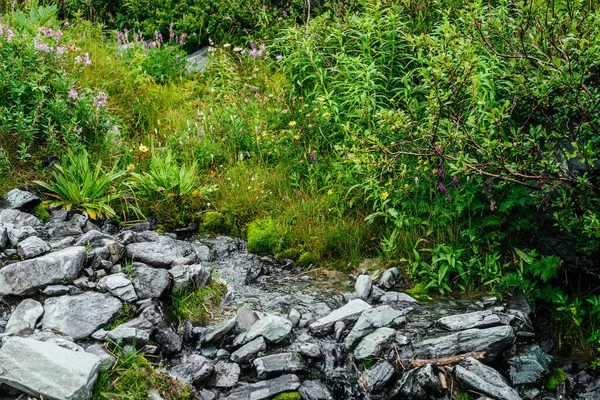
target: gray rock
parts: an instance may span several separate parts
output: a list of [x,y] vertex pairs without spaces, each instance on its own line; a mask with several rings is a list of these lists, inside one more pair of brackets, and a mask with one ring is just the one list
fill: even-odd
[[286,373],[304,372],[307,371],[307,367],[303,360],[298,356],[292,353],[279,353],[262,357],[255,359],[253,363],[256,369],[258,378],[263,379]]
[[265,400],[270,399],[279,394],[285,392],[297,391],[300,386],[300,379],[295,375],[289,374],[280,376],[271,380],[261,381],[256,383],[243,385],[232,390],[221,400]]
[[439,337],[432,338],[424,340],[415,344],[414,349],[419,358],[437,358],[446,357],[473,352],[486,351],[486,359],[492,359],[495,355],[511,346],[514,341],[515,337],[513,329],[509,326],[500,326],[484,329],[471,329]]
[[4,250],[6,248],[8,241],[8,232],[6,227],[1,225],[0,226],[0,251]]
[[200,391],[199,389],[198,396],[199,396],[198,400],[215,400],[217,395],[214,393],[205,389],[201,389]]
[[210,59],[211,47],[206,46],[186,56],[187,66],[187,73],[198,72],[204,72],[208,63]]
[[146,331],[130,327],[120,325],[107,333],[107,338],[113,342],[120,345],[125,344],[129,344],[134,345],[137,349],[141,348],[147,344],[151,335]]
[[473,358],[467,358],[454,368],[455,377],[461,382],[468,387],[479,393],[487,395],[498,400],[519,400],[520,397],[517,391],[508,385],[502,375],[492,368],[485,365]]
[[19,242],[17,246],[17,254],[25,259],[29,259],[45,254],[51,250],[50,246],[43,240],[36,236],[31,236]]
[[16,229],[21,228],[27,226],[35,228],[43,224],[37,217],[30,214],[25,213],[17,210],[9,209],[0,210],[0,224],[5,226],[12,225]]
[[28,226],[17,228],[12,227],[8,226],[7,230],[9,243],[13,246],[17,246],[21,242],[30,237],[35,236],[38,234],[37,230],[32,227]]
[[333,400],[333,397],[327,387],[322,383],[318,381],[314,380],[307,380],[302,383],[302,385],[298,388],[298,392],[303,400]]
[[236,327],[238,332],[244,332],[248,331],[253,324],[259,320],[258,315],[246,305],[237,310],[236,317],[237,321],[237,325]]
[[181,352],[183,345],[183,341],[181,337],[175,332],[170,328],[163,323],[157,326],[154,331],[154,338],[160,347],[162,352],[164,356],[169,357]]
[[235,317],[219,325],[207,328],[207,332],[205,334],[202,339],[202,343],[209,343],[217,341],[221,339],[228,333],[233,330],[236,325],[237,321]]
[[252,325],[250,329],[244,334],[242,342],[238,344],[246,343],[260,336],[264,337],[268,341],[272,343],[276,343],[286,338],[291,333],[292,325],[290,321],[285,318],[276,315],[268,314]]
[[32,210],[41,203],[41,199],[33,194],[29,192],[24,191],[17,189],[13,189],[4,196],[4,200],[6,201],[8,209],[13,209],[21,211],[30,211]]
[[382,392],[391,381],[395,374],[394,368],[389,362],[384,360],[385,361],[380,361],[375,364],[370,368],[364,372],[363,377],[368,391],[374,394]]
[[52,332],[46,331],[38,331],[27,337],[29,339],[47,343],[53,344],[66,349],[73,351],[84,351],[83,348],[73,342],[73,338],[63,335],[59,335]]
[[9,319],[5,329],[5,334],[13,334],[17,335],[24,330],[33,330],[37,322],[44,312],[42,305],[38,301],[31,299],[25,299],[17,306]]
[[97,285],[98,289],[107,291],[116,297],[128,303],[133,303],[138,299],[132,282],[128,279],[126,275],[122,273],[107,276],[103,278],[99,281]]
[[209,382],[210,386],[221,388],[231,388],[235,386],[239,380],[240,368],[238,364],[233,363],[229,363],[222,361],[220,361],[215,364],[214,368],[214,372]]
[[321,334],[325,334],[331,331],[337,321],[342,321],[347,324],[356,321],[364,310],[371,308],[369,304],[362,300],[356,298],[342,307],[332,312],[328,315],[312,323],[308,328],[314,333]]
[[311,358],[319,358],[323,356],[321,348],[319,344],[308,342],[296,342],[289,346],[289,351],[300,354],[300,355]]
[[241,347],[232,353],[230,358],[232,362],[243,364],[247,364],[254,360],[258,354],[262,351],[266,350],[267,346],[264,338],[260,336]]
[[216,358],[219,359],[225,359],[223,360],[229,359],[231,353],[225,349],[219,349],[216,354]]
[[392,288],[396,285],[396,281],[398,277],[400,272],[398,268],[393,267],[384,271],[381,276],[377,284],[383,288],[383,289],[388,290]]
[[69,288],[67,286],[63,285],[49,285],[43,290],[42,294],[46,296],[58,296],[66,294],[69,292]]
[[361,340],[354,351],[354,355],[356,359],[361,360],[368,358],[373,358],[379,356],[386,346],[392,343],[396,335],[395,329],[383,327],[385,328],[379,328],[366,336]]
[[145,264],[137,262],[133,264],[133,277],[132,281],[136,294],[139,299],[149,299],[161,297],[169,285],[168,271],[165,269],[152,268]]
[[42,325],[44,329],[51,329],[56,330],[72,337],[76,340],[84,339],[108,323],[120,313],[122,309],[122,303],[117,299],[109,295],[95,292],[87,292],[82,294],[74,296],[69,295],[47,299],[44,304],[45,311],[42,320]]
[[369,275],[359,275],[356,281],[355,286],[355,291],[359,298],[363,300],[367,300],[371,291],[372,283],[372,277]]
[[169,373],[182,382],[187,384],[196,385],[208,378],[213,373],[213,363],[203,356],[195,354],[191,354],[178,361],[176,365],[169,369]]
[[442,396],[444,391],[440,381],[432,366],[429,364],[423,367],[412,369],[402,375],[401,379],[397,382],[392,391],[390,397],[391,400],[415,400],[436,399]]
[[48,254],[37,258],[8,265],[0,270],[0,296],[5,295],[24,295],[34,293],[36,290],[52,284],[57,284],[65,281],[72,282],[77,276],[82,266],[85,252],[85,248],[81,247],[71,247],[64,250]]
[[343,334],[346,329],[346,324],[343,322],[345,321],[339,320],[341,321],[337,321],[334,326],[334,336],[336,340],[336,341],[340,341]]
[[418,301],[412,297],[405,293],[401,292],[388,291],[382,296],[380,300],[385,303],[391,304],[395,304],[399,303],[414,306],[418,305]]
[[79,237],[83,235],[83,228],[87,226],[88,219],[86,216],[79,214],[73,214],[70,219],[66,219],[67,215],[67,211],[61,210],[59,211],[53,211],[51,219],[44,226],[44,230],[48,239],[52,241],[57,241],[69,237]]
[[188,292],[204,286],[211,282],[211,271],[209,267],[206,267],[200,264],[194,264],[192,265],[179,265],[172,268],[169,272],[173,280],[172,293],[180,291]]
[[12,337],[7,340],[0,350],[0,383],[7,385],[36,397],[40,397],[51,400],[86,400],[90,398],[93,386],[97,378],[101,363],[100,358],[92,354],[64,349],[56,345],[18,337]]
[[115,241],[115,238],[107,234],[101,232],[95,229],[92,229],[79,238],[74,244],[76,246],[92,247],[96,246],[100,246],[104,245],[105,240]]
[[540,381],[543,376],[548,370],[552,357],[544,352],[538,345],[529,345],[519,350],[519,353],[513,356],[508,359],[508,371],[509,377],[513,385],[530,384],[534,384]]
[[294,327],[298,326],[299,323],[301,318],[301,315],[299,311],[295,309],[291,309],[287,317],[290,322],[292,322],[292,327]]
[[406,322],[406,318],[404,317],[402,312],[398,311],[387,305],[365,310],[361,315],[350,333],[346,338],[345,343],[348,348],[352,348],[357,341],[363,337],[381,327],[390,327],[394,328],[398,327]]
[[370,304],[380,302],[381,299],[386,292],[382,289],[377,286],[372,286],[370,294],[367,300]]
[[102,345],[96,343],[89,346],[85,349],[85,352],[95,355],[100,358],[101,362],[101,366],[100,367],[101,371],[107,370],[113,366],[116,361],[116,357],[109,353]]
[[126,249],[125,256],[136,261],[144,263],[152,267],[161,268],[170,268],[172,263],[178,259],[190,256],[195,259],[196,255],[191,244],[164,236],[160,236],[157,241],[149,242],[142,242],[127,244]]
[[484,328],[501,325],[502,323],[497,314],[493,314],[490,310],[481,311],[443,317],[437,320],[438,324],[445,329],[450,330],[463,330],[475,328]]

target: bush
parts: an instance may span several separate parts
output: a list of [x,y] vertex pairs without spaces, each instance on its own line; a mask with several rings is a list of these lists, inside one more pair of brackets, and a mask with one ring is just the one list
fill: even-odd
[[261,219],[251,222],[248,226],[248,232],[247,236],[248,246],[248,251],[254,253],[271,253],[276,249],[280,235],[279,234],[275,220],[268,218],[266,219]]

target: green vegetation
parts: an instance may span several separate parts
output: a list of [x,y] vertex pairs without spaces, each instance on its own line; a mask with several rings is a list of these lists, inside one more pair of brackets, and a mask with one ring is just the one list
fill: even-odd
[[282,393],[274,397],[273,400],[300,400],[301,398],[300,394],[297,392],[284,392],[286,393]]
[[567,376],[565,372],[561,367],[557,369],[553,370],[551,374],[547,377],[545,385],[546,389],[550,391],[554,391],[567,380]]
[[220,308],[220,304],[222,297],[227,293],[227,286],[217,280],[213,280],[209,285],[203,286],[189,293],[182,291],[175,293],[172,298],[172,308],[175,315],[181,321],[189,320],[193,323],[206,323],[219,319],[222,315]]
[[279,237],[276,222],[271,219],[262,219],[260,220],[256,220],[250,223],[248,227],[248,251],[255,253],[272,253],[276,248]]

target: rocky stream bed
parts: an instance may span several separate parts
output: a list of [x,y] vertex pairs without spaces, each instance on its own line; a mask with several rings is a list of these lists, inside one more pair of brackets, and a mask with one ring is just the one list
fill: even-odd
[[[115,363],[105,344],[111,342],[159,357],[165,370],[176,379],[194,386],[197,399],[249,400],[272,399],[285,392],[307,400],[344,399],[452,399],[459,390],[479,399],[600,399],[600,379],[573,363],[554,366],[549,341],[538,342],[533,328],[531,308],[520,294],[501,301],[492,296],[419,302],[395,286],[400,271],[390,268],[375,282],[366,274],[336,282],[314,279],[296,269],[291,261],[281,264],[270,258],[248,254],[244,240],[226,237],[180,239],[174,234],[158,234],[143,223],[123,230],[111,224],[95,226],[83,215],[55,210],[45,224],[29,212],[40,200],[29,193],[16,190],[9,192],[0,212],[0,399],[88,399],[100,372]],[[208,326],[193,326],[190,322],[180,323],[169,312],[169,295],[209,284],[212,278],[227,284],[227,293],[222,302],[222,322]],[[556,366],[564,367],[568,379],[551,393],[544,389],[545,376]],[[123,313],[124,304],[137,305],[137,315],[110,330],[104,330]]]

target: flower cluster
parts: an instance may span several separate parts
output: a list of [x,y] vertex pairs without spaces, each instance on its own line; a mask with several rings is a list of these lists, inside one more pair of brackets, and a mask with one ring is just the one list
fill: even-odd
[[[149,48],[159,48],[166,43],[170,44],[183,46],[187,38],[186,34],[182,34],[181,37],[174,34],[173,27],[173,22],[169,26],[169,41],[165,42],[162,33],[155,31],[154,34],[154,40],[150,41],[145,41],[141,30],[134,34],[134,41],[135,45],[141,45],[145,51]],[[118,31],[115,32],[117,42],[122,45],[128,46],[131,44],[129,40],[129,30],[125,29],[122,32]]]
[[96,107],[102,107],[106,106],[107,102],[107,97],[106,93],[101,91],[97,95],[93,100],[93,105]]
[[75,57],[75,63],[78,64],[82,64],[85,66],[91,65],[91,60],[89,56],[89,53],[85,53],[83,56],[79,56]]
[[261,45],[257,48],[255,44],[251,39],[249,43],[250,44],[251,50],[249,51],[245,49],[241,51],[242,56],[243,55],[247,55],[248,54],[253,57],[262,57],[265,53],[266,49],[266,45],[264,44],[259,44]]
[[[38,33],[33,40],[34,44],[34,48],[39,51],[46,53],[51,53],[56,52],[57,55],[63,55],[67,50],[65,46],[58,45],[58,41],[62,38],[63,34],[62,30],[54,30],[50,28],[40,27]],[[50,44],[46,42],[49,40]]]
[[0,24],[0,37],[5,36],[6,43],[7,41],[8,43],[12,42],[12,41],[14,34],[11,28],[9,27],[5,27],[4,25]]

